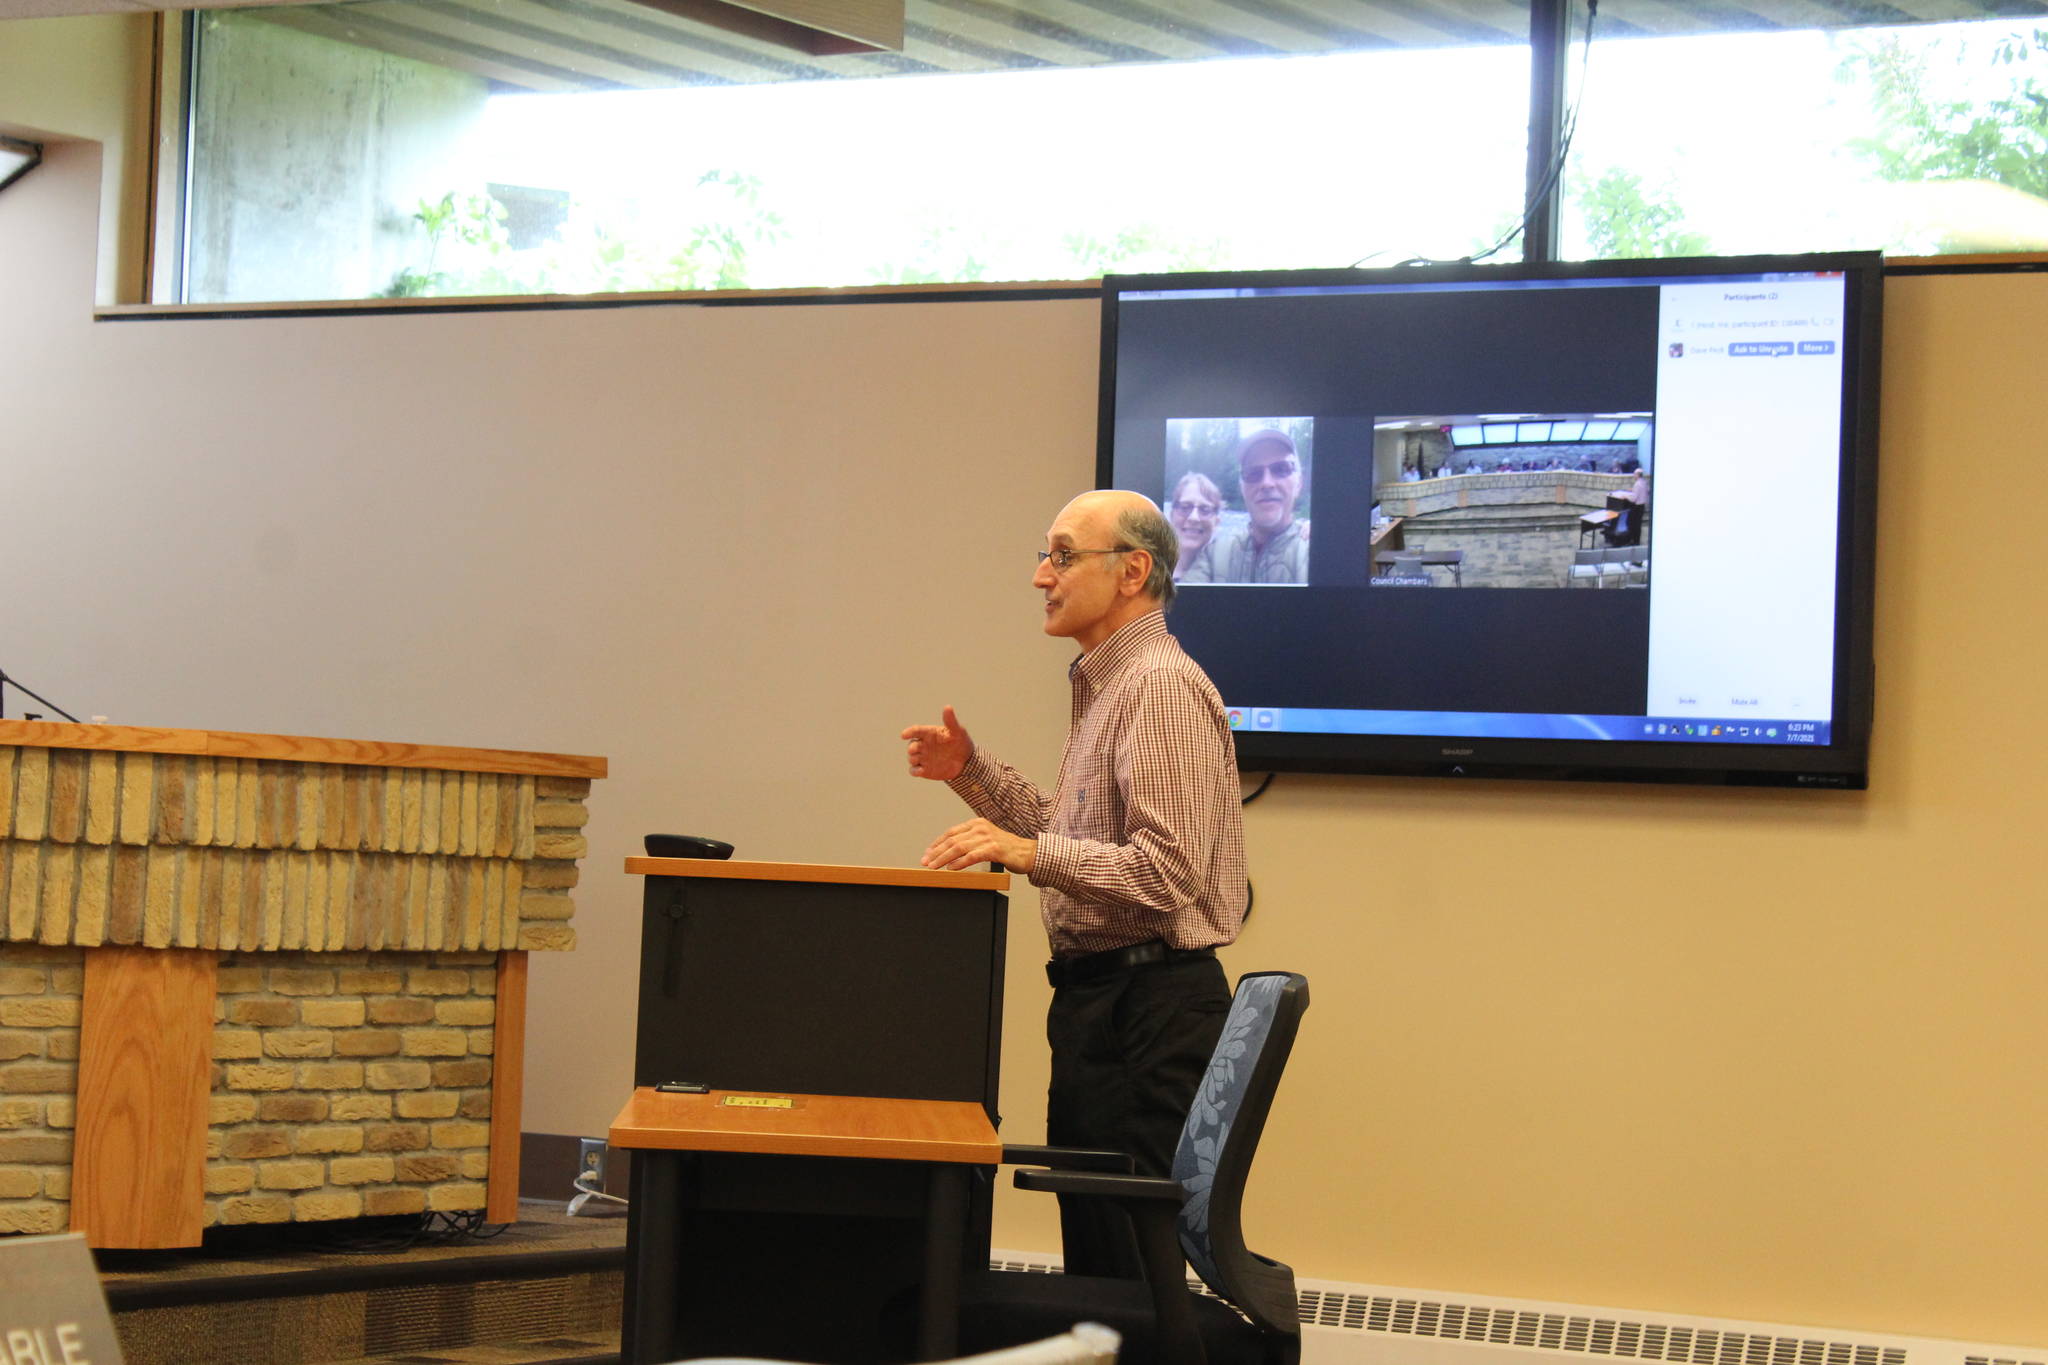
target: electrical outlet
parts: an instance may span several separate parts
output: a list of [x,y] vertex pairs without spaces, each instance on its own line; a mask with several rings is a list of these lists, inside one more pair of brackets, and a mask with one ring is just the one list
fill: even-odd
[[580,1142],[578,1179],[580,1183],[600,1190],[605,1188],[606,1159],[608,1149],[606,1140],[591,1138],[581,1138]]

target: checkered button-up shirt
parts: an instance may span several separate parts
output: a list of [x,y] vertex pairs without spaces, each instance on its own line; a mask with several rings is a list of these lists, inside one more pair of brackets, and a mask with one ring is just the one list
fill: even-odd
[[1223,945],[1235,941],[1247,900],[1240,794],[1232,738],[1219,696],[1209,680],[1166,630],[1163,613],[1153,612],[1124,626],[1071,665],[1072,717],[1056,787],[1048,793],[979,747],[951,786],[975,812],[1004,829],[1039,841],[1030,880],[1041,889],[1042,914],[1055,957],[1075,956],[1157,939],[1178,950]]

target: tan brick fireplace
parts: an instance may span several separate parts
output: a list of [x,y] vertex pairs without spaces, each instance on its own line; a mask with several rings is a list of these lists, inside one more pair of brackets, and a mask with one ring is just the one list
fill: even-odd
[[526,952],[573,948],[572,901],[590,781],[606,774],[603,758],[233,733],[0,721],[0,1232],[84,1231],[96,1246],[191,1246],[206,1226],[482,1208],[496,1222],[515,1215]]

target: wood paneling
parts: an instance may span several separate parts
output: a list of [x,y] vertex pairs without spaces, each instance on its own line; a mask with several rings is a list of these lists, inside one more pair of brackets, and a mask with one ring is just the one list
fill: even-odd
[[1007,891],[1011,881],[1008,873],[978,873],[902,868],[640,857],[627,857],[624,870],[630,875],[672,876],[798,882],[841,883]]
[[529,957],[525,951],[508,951],[499,953],[496,990],[486,1219],[494,1224],[517,1221],[519,1193],[521,1110],[523,1095],[524,1036]]
[[999,1164],[1001,1145],[980,1103],[968,1102],[805,1095],[771,1095],[713,1090],[705,1094],[668,1094],[641,1086],[614,1119],[609,1132],[609,1144],[623,1148],[707,1151]]
[[202,1230],[216,958],[212,953],[105,946],[86,952],[70,1225],[97,1248],[160,1248],[198,1245]]

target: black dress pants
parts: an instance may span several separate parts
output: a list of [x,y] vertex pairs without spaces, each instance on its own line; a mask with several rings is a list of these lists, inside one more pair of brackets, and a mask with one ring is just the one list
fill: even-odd
[[[1052,1062],[1047,1118],[1048,1145],[1125,1152],[1135,1159],[1137,1174],[1167,1176],[1194,1095],[1220,1034],[1231,999],[1221,963],[1210,957],[1146,964],[1093,981],[1056,988],[1048,1014],[1047,1030]],[[1060,1196],[1063,1248],[1067,1273],[1137,1278],[1142,1274],[1129,1218],[1108,1201]]]

